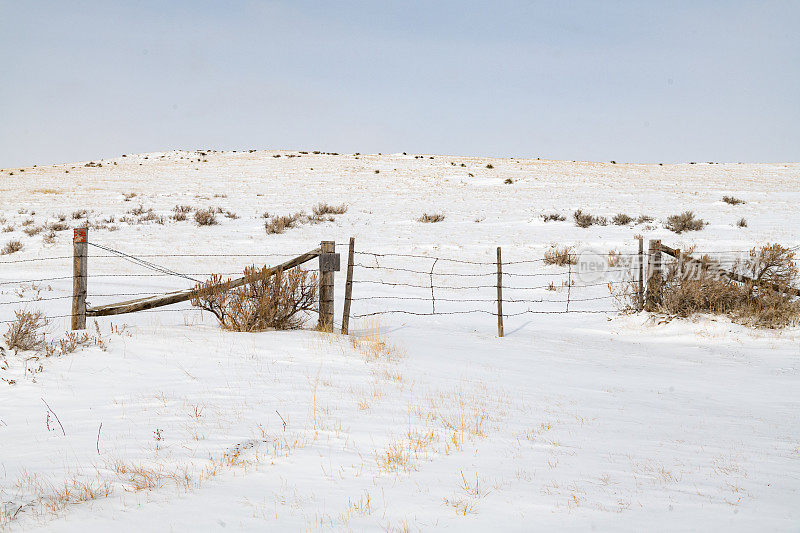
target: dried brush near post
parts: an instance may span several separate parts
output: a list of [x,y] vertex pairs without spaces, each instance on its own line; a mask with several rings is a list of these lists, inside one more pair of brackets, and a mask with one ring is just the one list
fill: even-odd
[[196,297],[191,300],[192,305],[211,312],[219,320],[221,328],[233,331],[250,332],[277,329],[282,330],[297,329],[303,326],[305,322],[304,311],[312,310],[317,297],[317,275],[295,268],[285,272],[279,271],[272,275],[269,268],[265,266],[259,269],[254,266],[245,269],[244,274],[247,281],[243,286],[228,290],[228,285],[219,275],[214,275],[206,282],[196,286]]

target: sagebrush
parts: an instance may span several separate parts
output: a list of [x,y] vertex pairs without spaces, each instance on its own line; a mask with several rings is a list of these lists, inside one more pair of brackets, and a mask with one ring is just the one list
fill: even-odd
[[[688,317],[698,313],[718,314],[727,316],[737,323],[760,328],[780,328],[800,323],[800,304],[792,288],[796,285],[798,274],[794,251],[779,244],[768,244],[752,249],[746,257],[736,261],[731,271],[738,280],[724,273],[720,266],[706,255],[696,260],[691,258],[691,248],[679,258],[667,264],[662,279],[654,282],[661,286],[660,298],[653,298],[650,310],[672,317]],[[635,290],[619,292],[615,295],[625,309],[634,310],[637,304]]]
[[568,247],[564,247],[560,248],[556,246],[553,246],[545,252],[543,262],[547,265],[555,265],[559,266],[576,265],[577,259],[572,248]]
[[584,213],[582,210],[578,209],[573,214],[573,218],[577,226],[583,228],[587,228],[593,225],[597,225],[606,226],[608,222],[606,218],[598,216],[594,216],[588,213]]
[[280,270],[272,275],[268,266],[259,268],[252,266],[245,269],[245,284],[233,289],[218,275],[214,275],[206,282],[195,287],[196,295],[191,301],[192,305],[199,307],[212,313],[219,320],[221,327],[232,331],[251,332],[272,329],[288,330],[301,328],[306,321],[304,312],[313,309],[317,294],[317,275],[298,268],[284,272]]
[[48,320],[41,311],[33,311],[17,310],[15,313],[15,320],[9,323],[7,330],[3,336],[8,347],[16,351],[20,351],[37,350],[42,348],[46,345],[44,328],[48,325]]
[[665,226],[669,230],[679,234],[688,231],[698,231],[703,229],[706,224],[704,220],[695,217],[694,213],[691,211],[686,211],[680,214],[669,216]]
[[423,213],[417,220],[424,223],[435,223],[443,221],[446,215],[442,214],[432,213],[434,214]]
[[332,205],[325,203],[318,203],[313,209],[313,213],[318,216],[330,214],[335,214],[340,215],[346,213],[349,207],[345,204],[336,205]]

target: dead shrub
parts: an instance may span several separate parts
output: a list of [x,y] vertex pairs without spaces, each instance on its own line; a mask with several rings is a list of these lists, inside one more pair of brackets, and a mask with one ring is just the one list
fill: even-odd
[[40,233],[44,228],[41,226],[35,226],[31,225],[31,226],[26,227],[23,231],[27,236],[32,237]]
[[605,217],[598,217],[587,213],[583,213],[582,210],[578,209],[573,214],[573,218],[577,226],[583,228],[587,228],[593,225],[599,225],[603,226],[607,225],[608,221]]
[[695,217],[693,211],[686,211],[678,215],[673,215],[668,217],[665,227],[671,231],[679,234],[686,231],[697,231],[702,230],[707,223],[701,219]]
[[557,221],[565,221],[566,219],[567,218],[562,215],[557,213],[549,213],[551,214],[546,214],[542,215],[542,216],[544,222]]
[[726,195],[721,199],[726,203],[732,205],[738,205],[743,204],[746,202],[745,201],[732,196]]
[[15,253],[23,249],[22,243],[18,240],[13,240],[8,242],[7,242],[5,246],[0,251],[0,255],[6,255],[10,254]]
[[632,264],[632,257],[624,254],[617,250],[610,250],[608,253],[608,258],[607,263],[609,268],[615,268],[629,266]]
[[630,216],[623,213],[619,213],[613,217],[612,222],[616,225],[626,225],[630,224],[634,219]]
[[439,214],[435,213],[433,214],[423,213],[417,220],[418,222],[427,223],[435,223],[443,221],[445,218],[445,214]]
[[543,262],[547,265],[555,265],[559,266],[576,265],[577,259],[572,248],[568,247],[558,248],[557,246],[553,246],[545,252]]
[[[735,274],[742,274],[755,281],[739,282],[722,273],[720,267],[706,255],[693,262],[685,255],[669,264],[660,283],[662,288],[661,299],[655,310],[670,317],[688,317],[698,313],[705,313],[725,315],[737,323],[760,328],[780,328],[800,323],[800,301],[776,288],[792,287],[797,279],[798,272],[793,251],[778,244],[768,244],[752,249],[746,258],[734,264],[732,269]],[[623,307],[633,308],[635,291],[628,295],[628,300]]]
[[245,269],[245,285],[226,291],[227,286],[218,275],[214,275],[207,282],[196,286],[197,296],[191,300],[192,305],[211,312],[219,320],[221,328],[233,331],[250,332],[272,329],[286,330],[301,328],[305,322],[304,312],[313,308],[317,293],[317,275],[297,268],[284,272],[280,271],[273,275],[268,274],[269,268],[265,266],[260,269],[253,266]]
[[130,214],[136,216],[140,216],[153,211],[153,209],[152,208],[146,209],[140,204],[139,206],[132,209],[127,212]]
[[654,221],[654,218],[648,215],[640,215],[636,220],[636,224],[649,223]]
[[268,234],[281,234],[286,230],[297,226],[299,223],[305,216],[301,211],[292,215],[282,216],[273,216],[265,222],[265,229]]
[[750,277],[759,282],[771,283],[782,286],[791,286],[797,278],[798,270],[795,260],[795,252],[791,249],[784,247],[780,244],[774,243],[751,249],[748,257],[740,268]]
[[80,220],[78,219],[86,218],[88,211],[84,209],[82,210],[74,211],[72,214],[72,218],[75,220]]
[[739,219],[736,224],[737,227],[744,228],[748,226],[747,220],[743,217]]
[[8,329],[4,334],[4,338],[8,347],[17,351],[24,351],[42,349],[45,345],[45,335],[42,330],[47,326],[48,322],[42,311],[31,311],[17,310],[15,313],[15,320],[8,325]]
[[218,224],[215,211],[213,208],[197,210],[194,215],[195,222],[200,226],[209,226]]
[[51,223],[46,226],[48,230],[58,232],[67,230],[71,227],[63,221],[59,220],[60,221]]
[[333,214],[340,215],[346,213],[349,207],[345,204],[335,205],[330,205],[326,203],[318,203],[313,209],[313,213],[318,216]]

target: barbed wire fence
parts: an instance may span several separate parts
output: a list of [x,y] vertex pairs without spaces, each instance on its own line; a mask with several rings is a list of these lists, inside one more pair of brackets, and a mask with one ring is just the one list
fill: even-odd
[[[498,297],[486,293],[497,290],[497,284],[490,281],[498,275],[496,262],[417,253],[383,252],[355,249],[354,254],[351,303],[353,310],[349,316],[355,320],[384,315],[437,316],[480,314],[508,318],[526,315],[611,314],[620,311],[613,288],[636,282],[640,253],[613,251],[619,266],[610,266],[603,271],[604,279],[587,279],[574,269],[570,261],[561,266],[546,264],[544,257],[504,261],[500,280],[504,294],[502,302],[508,307],[498,314]],[[227,276],[241,275],[241,271],[203,271],[182,272],[157,263],[155,259],[207,259],[212,258],[245,259],[253,263],[298,256],[298,253],[193,253],[130,254],[98,243],[87,243],[103,253],[91,255],[91,259],[110,259],[123,260],[146,271],[141,273],[119,272],[88,273],[86,277],[112,289],[88,293],[89,299],[149,296],[164,291],[165,286],[143,291],[143,284],[130,281],[149,278],[178,279],[195,286],[212,275]],[[72,301],[71,287],[61,287],[74,278],[70,275],[41,276],[24,279],[0,279],[0,291],[16,290],[19,298],[0,300],[0,310],[8,307],[46,302]],[[749,253],[749,249],[706,251],[693,250],[693,254],[710,255],[722,267],[735,265],[734,254]],[[51,262],[73,260],[72,256],[60,256],[1,260],[0,265],[47,264]],[[203,311],[197,307],[185,307],[139,311],[148,313]],[[71,318],[70,312],[46,315],[47,319]],[[37,293],[36,297],[24,297],[30,289]],[[45,295],[41,294],[43,284],[47,284]],[[12,323],[12,320],[0,320],[0,324]],[[349,245],[338,244],[340,250]],[[90,288],[98,285],[89,281]],[[607,257],[610,250],[601,253]]]

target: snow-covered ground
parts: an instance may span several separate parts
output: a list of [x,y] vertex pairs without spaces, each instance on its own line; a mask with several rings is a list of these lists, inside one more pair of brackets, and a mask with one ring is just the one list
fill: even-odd
[[[619,315],[606,286],[579,283],[570,290],[570,310],[597,312],[565,314],[565,270],[539,262],[552,243],[603,252],[634,253],[637,234],[724,257],[764,242],[800,245],[800,164],[729,164],[643,165],[406,155],[327,155],[292,151],[194,152],[173,151],[74,164],[0,170],[0,227],[0,245],[19,239],[24,249],[0,258],[0,320],[11,320],[15,309],[41,309],[51,318],[51,339],[64,336],[71,295],[71,231],[27,236],[22,230],[65,218],[68,225],[82,223],[72,212],[88,210],[91,242],[138,256],[200,280],[209,272],[237,273],[250,263],[275,264],[333,239],[342,254],[350,236],[357,240],[353,314],[393,310],[430,313],[430,275],[407,271],[434,272],[436,312],[483,311],[429,316],[389,314],[352,320],[353,338],[309,331],[275,332],[248,334],[219,331],[214,318],[184,306],[96,320],[89,327],[104,343],[56,358],[6,352],[0,370],[0,528],[55,531],[263,529],[404,530],[432,529],[583,530],[798,530],[800,518],[800,329],[762,332],[710,317],[660,323],[643,314]],[[94,305],[191,286],[193,281],[154,273],[93,246],[89,250],[89,302]],[[350,206],[333,220],[267,235],[262,214],[284,215],[311,208],[319,201]],[[175,205],[216,206],[237,215],[207,227],[168,218]],[[506,277],[506,305],[505,338],[496,338],[493,265],[497,246],[502,246]],[[651,215],[653,223],[577,228],[569,216],[577,208],[598,216]],[[702,231],[678,235],[663,229],[665,217],[690,209],[710,223]],[[424,212],[445,214],[444,221],[425,225],[415,220]],[[336,275],[336,314],[340,320],[344,275]],[[543,222],[542,213],[565,214],[565,222]],[[721,201],[726,193],[747,201],[734,207]]]

